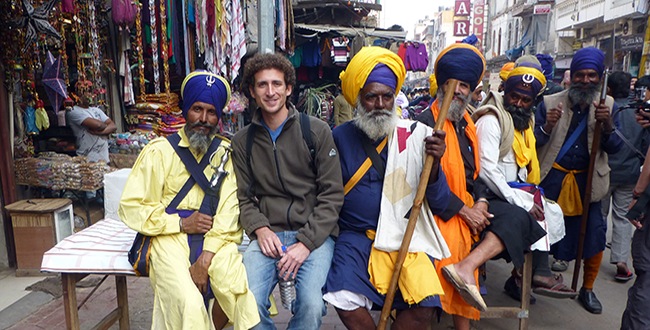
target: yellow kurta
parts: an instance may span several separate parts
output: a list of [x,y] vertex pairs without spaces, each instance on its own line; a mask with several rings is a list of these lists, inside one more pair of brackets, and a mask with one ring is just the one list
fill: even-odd
[[[145,235],[154,236],[151,243],[150,278],[154,293],[154,303],[152,329],[210,329],[210,317],[203,304],[202,296],[192,280],[189,271],[189,250],[186,234],[180,232],[178,214],[165,214],[165,209],[190,176],[184,165],[166,138],[159,138],[149,143],[141,152],[126,183],[119,208],[119,215],[127,226]],[[236,329],[249,329],[260,321],[255,300],[248,288],[247,278],[241,255],[237,252],[237,244],[241,243],[243,231],[238,220],[239,210],[236,193],[237,187],[232,163],[229,159],[225,167],[229,174],[224,181],[216,214],[213,218],[213,227],[205,236],[203,250],[215,253],[209,268],[210,284],[217,300],[227,316],[234,324]],[[195,185],[178,205],[178,210],[199,210],[204,194],[199,186]],[[219,147],[212,163],[215,167],[220,162],[224,149]],[[189,143],[184,131],[180,130],[180,147],[188,147]],[[209,165],[204,172],[208,180],[214,172]],[[193,154],[199,163],[204,155]],[[224,140],[221,145],[229,145],[230,141]]]

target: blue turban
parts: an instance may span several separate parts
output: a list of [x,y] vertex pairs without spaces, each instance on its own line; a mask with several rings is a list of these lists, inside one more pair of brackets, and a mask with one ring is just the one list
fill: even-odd
[[544,74],[547,79],[552,79],[553,77],[553,57],[547,54],[537,54],[534,56],[536,56],[540,63]]
[[462,43],[456,43],[444,49],[438,57],[434,65],[435,75],[439,86],[443,86],[449,78],[455,79],[469,84],[472,91],[474,90],[483,77],[485,70],[485,60],[483,56],[476,47]]
[[397,83],[397,78],[394,72],[386,65],[382,63],[378,63],[373,69],[369,75],[365,83],[364,87],[370,83],[376,82],[390,87],[395,90]]
[[204,102],[215,106],[219,118],[221,117],[222,111],[228,103],[231,95],[230,87],[227,81],[222,77],[207,71],[200,70],[193,72],[186,76],[181,85],[181,96],[183,101],[182,112],[185,118],[188,111],[195,102]]
[[604,71],[604,61],[605,55],[600,49],[593,47],[588,47],[578,50],[574,55],[570,66],[570,70],[572,77],[577,71],[587,69],[592,69],[596,71],[600,76]]
[[510,93],[512,91],[516,91],[534,98],[541,94],[545,90],[546,84],[546,78],[538,68],[530,67],[524,65],[520,65],[511,71],[507,79],[504,84],[504,90],[506,94]]

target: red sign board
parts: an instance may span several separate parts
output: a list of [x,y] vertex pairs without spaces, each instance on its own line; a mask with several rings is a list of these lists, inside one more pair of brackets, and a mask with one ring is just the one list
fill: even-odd
[[483,0],[477,0],[479,1],[474,1],[474,5],[472,9],[473,13],[472,22],[472,33],[475,34],[479,41],[477,46],[481,51],[483,47],[483,41],[484,37],[483,35],[484,31],[485,7]]
[[454,21],[454,36],[468,36],[470,33],[470,20],[458,20]]
[[470,14],[470,0],[456,0],[455,5],[454,16],[469,16]]

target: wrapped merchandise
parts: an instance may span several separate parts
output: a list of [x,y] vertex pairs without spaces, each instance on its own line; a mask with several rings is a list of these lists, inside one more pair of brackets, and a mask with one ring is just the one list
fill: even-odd
[[87,161],[86,157],[80,156],[74,157],[64,154],[59,154],[51,152],[40,153],[38,158],[19,158],[15,160],[15,171],[17,180],[17,184],[22,185],[35,186],[48,188],[54,190],[75,190],[94,191],[103,187],[103,175],[113,170],[104,162],[91,163]]

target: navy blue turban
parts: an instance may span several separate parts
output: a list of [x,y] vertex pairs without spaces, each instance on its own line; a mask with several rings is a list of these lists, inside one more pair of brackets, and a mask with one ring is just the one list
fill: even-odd
[[217,111],[217,114],[220,119],[223,110],[229,101],[231,93],[229,84],[224,78],[208,71],[199,70],[193,72],[186,76],[181,86],[181,95],[183,103],[182,110],[183,116],[186,117],[188,111],[195,102],[202,102],[214,105]]
[[552,79],[553,77],[553,57],[547,54],[537,54],[534,56],[536,56],[540,63],[544,74],[547,79]]
[[574,55],[570,67],[572,77],[577,71],[587,69],[591,69],[595,70],[601,77],[604,70],[604,61],[605,55],[600,49],[593,47],[588,47],[578,50]]
[[366,81],[364,86],[370,83],[376,82],[390,87],[395,91],[397,83],[397,78],[394,72],[386,65],[382,63],[378,63],[374,68],[369,75]]
[[483,56],[476,47],[462,43],[456,43],[444,49],[438,57],[434,65],[435,75],[439,86],[443,86],[448,79],[456,79],[470,85],[470,89],[473,91],[481,80],[485,71],[485,60]]

